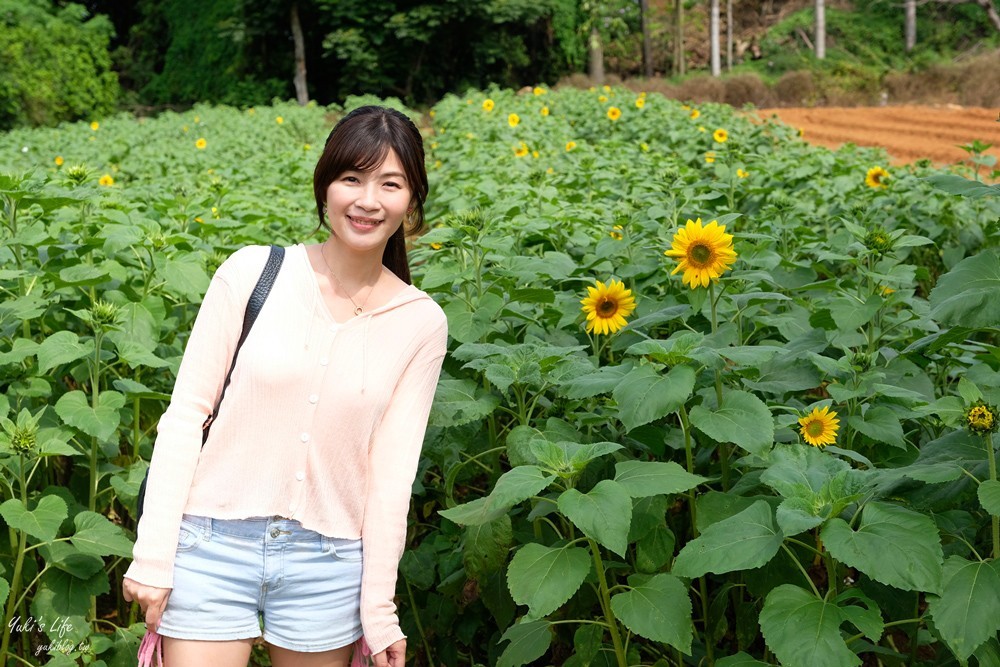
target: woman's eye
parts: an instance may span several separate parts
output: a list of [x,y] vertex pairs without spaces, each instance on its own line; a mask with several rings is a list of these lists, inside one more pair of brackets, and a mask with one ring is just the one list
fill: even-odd
[[357,177],[351,176],[345,176],[343,179],[345,182],[354,183],[358,182],[358,181]]
[[385,183],[386,186],[391,186],[389,187],[397,188],[401,187],[398,183],[390,181]]

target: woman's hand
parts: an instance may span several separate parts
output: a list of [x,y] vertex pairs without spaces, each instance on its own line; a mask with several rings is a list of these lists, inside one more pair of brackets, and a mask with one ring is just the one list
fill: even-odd
[[375,667],[404,667],[406,648],[406,639],[401,639],[391,645],[385,650],[374,655],[373,658]]
[[168,588],[161,588],[145,585],[128,578],[123,578],[123,595],[125,600],[129,602],[134,601],[138,602],[148,629],[155,631],[159,628],[160,619],[172,589]]

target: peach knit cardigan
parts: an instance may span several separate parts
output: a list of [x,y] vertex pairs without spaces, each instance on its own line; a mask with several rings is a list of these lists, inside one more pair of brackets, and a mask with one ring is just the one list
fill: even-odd
[[443,311],[431,298],[411,284],[388,303],[340,324],[326,307],[303,244],[288,248],[285,261],[269,296],[241,351],[217,418],[202,449],[202,424],[213,409],[240,334],[246,302],[268,256],[268,246],[250,246],[233,253],[215,273],[197,316],[178,371],[169,406],[158,423],[143,516],[138,526],[133,560],[125,576],[151,586],[170,587],[181,519],[184,513],[227,519],[279,515],[300,521],[304,527],[331,537],[363,540],[361,615],[365,641],[375,654],[403,637],[393,601],[399,561],[404,547],[409,502],[428,417],[447,345],[447,322]]

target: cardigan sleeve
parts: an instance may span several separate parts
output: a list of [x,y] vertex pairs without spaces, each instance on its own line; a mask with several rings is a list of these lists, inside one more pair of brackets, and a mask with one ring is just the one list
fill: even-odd
[[233,286],[239,285],[240,273],[236,268],[251,251],[247,248],[233,254],[214,275],[200,307],[187,342],[168,407],[159,420],[147,482],[143,514],[137,527],[137,537],[133,550],[133,560],[124,576],[143,584],[172,589],[174,562],[182,517],[201,451],[203,422],[213,412],[241,332],[247,296]]
[[411,360],[394,390],[389,404],[374,434],[369,453],[368,485],[362,531],[363,555],[363,576],[361,598],[361,617],[365,640],[373,654],[381,651],[405,636],[399,626],[394,599],[399,562],[405,545],[408,512],[413,481],[415,477],[429,414],[447,346],[447,323],[443,313],[436,309],[441,319]]

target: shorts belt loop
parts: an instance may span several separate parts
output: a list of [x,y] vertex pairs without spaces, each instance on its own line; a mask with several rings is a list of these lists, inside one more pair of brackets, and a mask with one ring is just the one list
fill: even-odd
[[204,539],[207,541],[211,541],[213,530],[214,524],[216,519],[210,517],[206,524],[203,528],[204,534]]

